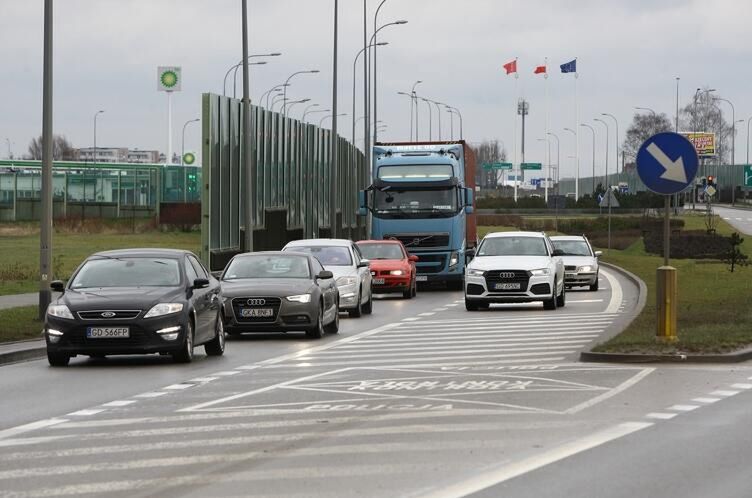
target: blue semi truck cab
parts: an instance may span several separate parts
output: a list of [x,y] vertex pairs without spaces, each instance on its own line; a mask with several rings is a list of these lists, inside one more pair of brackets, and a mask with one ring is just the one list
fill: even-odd
[[413,143],[379,144],[373,148],[372,182],[369,188],[360,192],[360,214],[370,216],[370,239],[398,239],[411,254],[418,256],[417,269],[418,282],[443,282],[451,288],[458,289],[462,287],[465,265],[465,255],[475,247],[477,241],[473,199],[475,164],[473,152],[464,142],[438,143]]

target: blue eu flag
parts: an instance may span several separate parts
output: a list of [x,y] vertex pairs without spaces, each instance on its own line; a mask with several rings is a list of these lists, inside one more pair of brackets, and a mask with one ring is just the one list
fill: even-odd
[[576,64],[577,60],[575,59],[571,61],[560,65],[561,71],[563,73],[576,73],[577,71]]

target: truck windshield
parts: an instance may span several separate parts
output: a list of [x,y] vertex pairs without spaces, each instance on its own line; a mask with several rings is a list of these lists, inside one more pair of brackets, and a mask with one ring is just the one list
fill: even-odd
[[381,217],[402,218],[451,217],[457,213],[458,205],[457,190],[453,188],[437,190],[402,190],[390,189],[374,192],[374,200],[375,214]]

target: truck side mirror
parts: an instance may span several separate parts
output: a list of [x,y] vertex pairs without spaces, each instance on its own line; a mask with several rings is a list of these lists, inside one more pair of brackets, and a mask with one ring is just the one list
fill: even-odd
[[474,212],[473,203],[473,196],[474,194],[471,188],[464,188],[465,212],[467,214],[471,214]]

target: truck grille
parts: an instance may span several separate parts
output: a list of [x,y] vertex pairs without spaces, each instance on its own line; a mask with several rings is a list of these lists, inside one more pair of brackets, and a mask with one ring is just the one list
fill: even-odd
[[418,274],[433,274],[442,272],[444,270],[447,256],[438,254],[440,255],[420,255],[420,259],[416,264],[416,269]]
[[389,234],[384,236],[384,239],[391,240],[399,240],[409,250],[413,248],[425,248],[448,247],[449,243],[449,233],[414,233],[410,234]]
[[[528,272],[523,270],[488,270],[484,275],[487,289],[491,292],[515,293],[526,292],[530,277]],[[519,283],[520,285],[519,289],[499,290],[495,289],[495,283]]]

